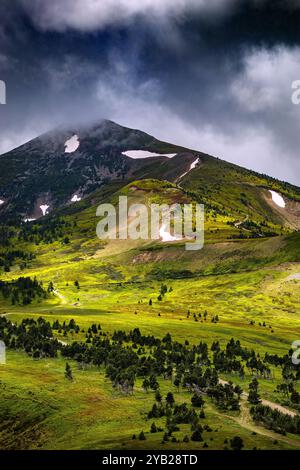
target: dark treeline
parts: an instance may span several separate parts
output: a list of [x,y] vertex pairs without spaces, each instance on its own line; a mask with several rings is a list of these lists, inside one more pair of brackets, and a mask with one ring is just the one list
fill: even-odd
[[43,220],[42,222],[23,223],[20,228],[18,227],[12,227],[5,225],[0,225],[0,244],[1,248],[0,257],[0,266],[5,272],[9,272],[11,267],[18,263],[21,270],[26,269],[31,261],[36,257],[33,253],[24,249],[14,249],[13,247],[17,241],[17,244],[21,242],[38,244],[43,243],[49,244],[55,241],[59,240],[66,245],[70,243],[70,237],[72,229],[76,226],[76,221],[71,223],[62,218],[51,218]]
[[29,355],[36,359],[44,357],[50,357],[52,358],[57,357],[57,352],[62,346],[58,340],[54,339],[50,323],[41,318],[36,321],[32,319],[24,319],[20,325],[14,324],[5,317],[0,317],[0,338],[5,344],[7,348],[24,351]]
[[[252,220],[248,219],[242,222],[238,222],[228,221],[226,225],[238,227],[240,230],[238,234],[233,234],[227,238],[232,239],[247,239],[265,237],[273,237],[278,236],[279,233],[272,231],[269,226],[267,222],[263,221],[259,223],[257,223]],[[241,197],[241,202],[245,204],[245,200]],[[244,232],[241,231],[243,228]]]
[[239,387],[235,387],[231,384],[219,384],[218,373],[230,373],[244,379],[245,373],[245,367],[254,378],[271,378],[271,371],[268,361],[271,360],[272,364],[281,367],[283,379],[298,381],[299,377],[299,369],[291,363],[291,351],[283,357],[275,356],[262,358],[254,350],[242,347],[239,340],[230,339],[223,351],[218,341],[212,343],[210,348],[202,341],[197,345],[190,346],[188,340],[183,344],[173,340],[170,334],[166,334],[162,339],[149,335],[142,335],[138,327],[128,333],[124,331],[115,331],[110,339],[101,329],[100,325],[92,325],[86,333],[86,339],[85,343],[74,342],[63,349],[62,354],[84,364],[92,363],[98,366],[104,365],[108,376],[115,387],[126,392],[132,392],[136,377],[145,378],[143,385],[145,390],[149,389],[156,390],[158,386],[157,377],[173,380],[175,386],[185,388],[191,391],[203,392],[210,396],[221,409],[239,409],[238,403],[242,392]]
[[[147,415],[147,419],[151,421],[160,418],[165,417],[165,432],[162,441],[163,443],[168,441],[177,442],[177,438],[173,436],[173,433],[180,430],[179,424],[190,424],[191,434],[190,439],[186,434],[182,442],[189,442],[189,440],[201,442],[204,440],[202,435],[204,431],[208,432],[212,432],[212,430],[208,424],[201,424],[201,420],[205,419],[204,407],[205,403],[201,395],[194,393],[191,399],[191,404],[183,403],[177,404],[172,393],[169,391],[164,399],[158,389],[155,395],[155,402]],[[164,429],[158,427],[154,421],[153,421],[150,428],[150,433],[155,433],[164,431]]]
[[80,329],[80,328],[72,318],[68,323],[64,321],[65,322],[61,323],[57,320],[53,322],[52,329],[57,331],[59,333],[63,333],[64,337],[65,335],[66,337],[69,332],[74,333],[72,332],[79,333]]
[[71,223],[64,219],[60,217],[61,218],[48,218],[42,221],[42,223],[38,222],[30,223],[31,224],[25,223],[21,228],[18,235],[19,240],[22,241],[38,244],[43,242],[49,244],[57,240],[61,239],[66,241],[69,240],[69,235],[70,237],[72,227],[76,226],[76,222]]
[[18,260],[20,267],[21,270],[26,268],[31,261],[35,258],[35,254],[27,252],[23,250],[17,250],[10,250],[4,251],[0,253],[0,267],[2,267],[5,272],[9,272],[11,267],[16,264],[16,260],[17,262]]
[[11,240],[14,235],[15,235],[16,229],[13,228],[3,224],[1,225],[0,226],[0,246],[3,247],[9,247],[11,244]]
[[28,305],[35,299],[39,300],[47,298],[47,291],[43,287],[42,283],[37,280],[36,278],[32,279],[29,277],[21,277],[17,279],[10,281],[0,281],[0,294],[6,299],[10,299],[13,305],[17,304]]
[[9,272],[11,267],[18,262],[20,269],[25,269],[28,265],[35,257],[34,253],[19,248],[15,250],[15,241],[17,236],[18,230],[17,228],[1,224],[0,227],[0,245],[1,249],[0,254],[0,269],[6,272]]
[[268,406],[265,406],[261,404],[257,404],[259,405],[251,407],[250,412],[253,419],[256,423],[261,423],[269,429],[273,430],[278,433],[282,434],[286,434],[287,432],[295,434],[300,434],[300,416],[298,415],[293,416],[286,414],[282,413],[276,409],[273,409]]

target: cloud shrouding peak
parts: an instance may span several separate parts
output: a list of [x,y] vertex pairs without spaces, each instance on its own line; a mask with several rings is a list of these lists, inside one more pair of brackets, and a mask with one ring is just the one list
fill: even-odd
[[221,14],[232,5],[236,4],[238,0],[129,0],[84,0],[53,0],[46,2],[43,0],[21,0],[22,5],[34,22],[36,26],[44,30],[64,31],[69,29],[73,29],[81,31],[95,31],[114,24],[120,24],[128,22],[140,15],[145,17],[150,20],[153,19],[177,18],[189,12],[194,12],[206,14]]
[[0,78],[7,83],[8,102],[0,115],[0,154],[47,130],[66,124],[91,121],[105,117],[127,126],[141,129],[159,138],[212,154],[229,161],[299,184],[300,180],[299,140],[300,107],[291,104],[292,82],[300,79],[299,59],[300,53],[300,0],[16,0],[0,0]]

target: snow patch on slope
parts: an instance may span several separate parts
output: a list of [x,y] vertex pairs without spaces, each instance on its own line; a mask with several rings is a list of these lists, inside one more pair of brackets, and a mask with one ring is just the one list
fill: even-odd
[[4,202],[1,198],[0,200],[0,205],[4,204],[5,200]]
[[130,158],[137,159],[147,158],[154,157],[165,157],[172,158],[178,154],[160,154],[147,151],[143,150],[130,150],[132,151],[128,151],[122,152],[122,154]]
[[162,225],[162,226],[159,231],[159,234],[162,241],[163,242],[177,241],[182,239],[183,238],[178,238],[174,236],[173,236],[168,232],[164,229],[166,229],[165,225]]
[[72,197],[71,202],[77,202],[81,201],[82,198],[80,197],[76,194]]
[[65,153],[72,153],[76,151],[79,148],[80,144],[79,138],[78,135],[75,134],[69,139],[65,142]]
[[190,169],[191,170],[195,168],[199,162],[199,158],[198,158],[191,164]]
[[286,204],[282,196],[278,193],[274,191],[270,190],[268,191],[271,193],[273,202],[278,206],[281,208],[285,208],[286,206]]
[[293,274],[289,276],[284,280],[288,281],[295,280],[300,280],[300,273],[297,273]]
[[28,223],[37,220],[34,218],[25,218],[24,221],[26,223]]
[[48,210],[50,206],[49,206],[45,204],[43,205],[41,205],[40,208],[43,214],[43,216],[47,215],[48,214]]
[[196,167],[199,162],[199,158],[197,158],[190,166],[189,170],[181,175],[178,179],[181,179],[192,170]]

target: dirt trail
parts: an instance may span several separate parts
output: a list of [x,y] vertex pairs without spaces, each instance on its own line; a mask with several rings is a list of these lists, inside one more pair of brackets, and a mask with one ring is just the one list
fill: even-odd
[[[268,400],[262,399],[261,402],[264,406],[269,406],[271,409],[276,410],[284,414],[285,414],[289,415],[293,417],[297,415],[297,413],[279,404],[272,402]],[[248,398],[248,393],[244,392],[243,392],[241,396],[242,399],[247,400]],[[223,385],[228,384],[228,382],[224,380],[220,379],[219,378],[219,383]]]
[[271,402],[272,401],[262,399],[262,404],[280,412],[284,414],[285,414],[289,415],[293,417],[297,415],[297,413],[289,409],[284,407],[281,405]]
[[59,292],[58,290],[54,290],[53,292],[62,302],[62,304],[66,304],[68,303],[66,297],[64,296],[60,293]]
[[[241,396],[241,400],[240,404],[241,406],[240,415],[237,417],[226,415],[225,416],[229,419],[234,421],[244,428],[250,431],[273,439],[279,441],[281,441],[298,448],[300,447],[300,441],[287,437],[269,430],[262,426],[255,424],[251,417],[249,410],[246,402],[248,398],[248,394],[244,391]],[[296,417],[297,413],[271,401],[262,399],[261,402],[264,405],[277,410],[285,414]],[[227,384],[228,382],[219,378],[219,382],[223,385]]]
[[[300,441],[282,435],[274,432],[263,427],[255,424],[252,420],[249,410],[246,405],[245,400],[241,400],[241,411],[239,417],[235,417],[228,415],[224,415],[229,419],[235,422],[244,428],[248,430],[257,434],[265,436],[270,438],[274,440],[281,441],[295,447],[299,449],[300,445]],[[222,416],[222,414],[219,415]]]
[[243,221],[238,222],[234,223],[234,226],[238,228],[239,227],[244,223],[248,221],[249,220],[249,216],[247,215]]

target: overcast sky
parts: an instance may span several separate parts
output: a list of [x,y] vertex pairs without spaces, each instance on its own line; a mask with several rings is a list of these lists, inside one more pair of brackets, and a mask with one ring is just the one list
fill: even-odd
[[0,105],[0,154],[11,149],[49,129],[67,123],[107,118],[127,126],[141,129],[161,139],[203,151],[241,165],[300,185],[300,107],[291,103],[292,82],[300,79],[300,0],[50,0],[0,0],[0,80],[5,80],[7,87],[7,105]]

